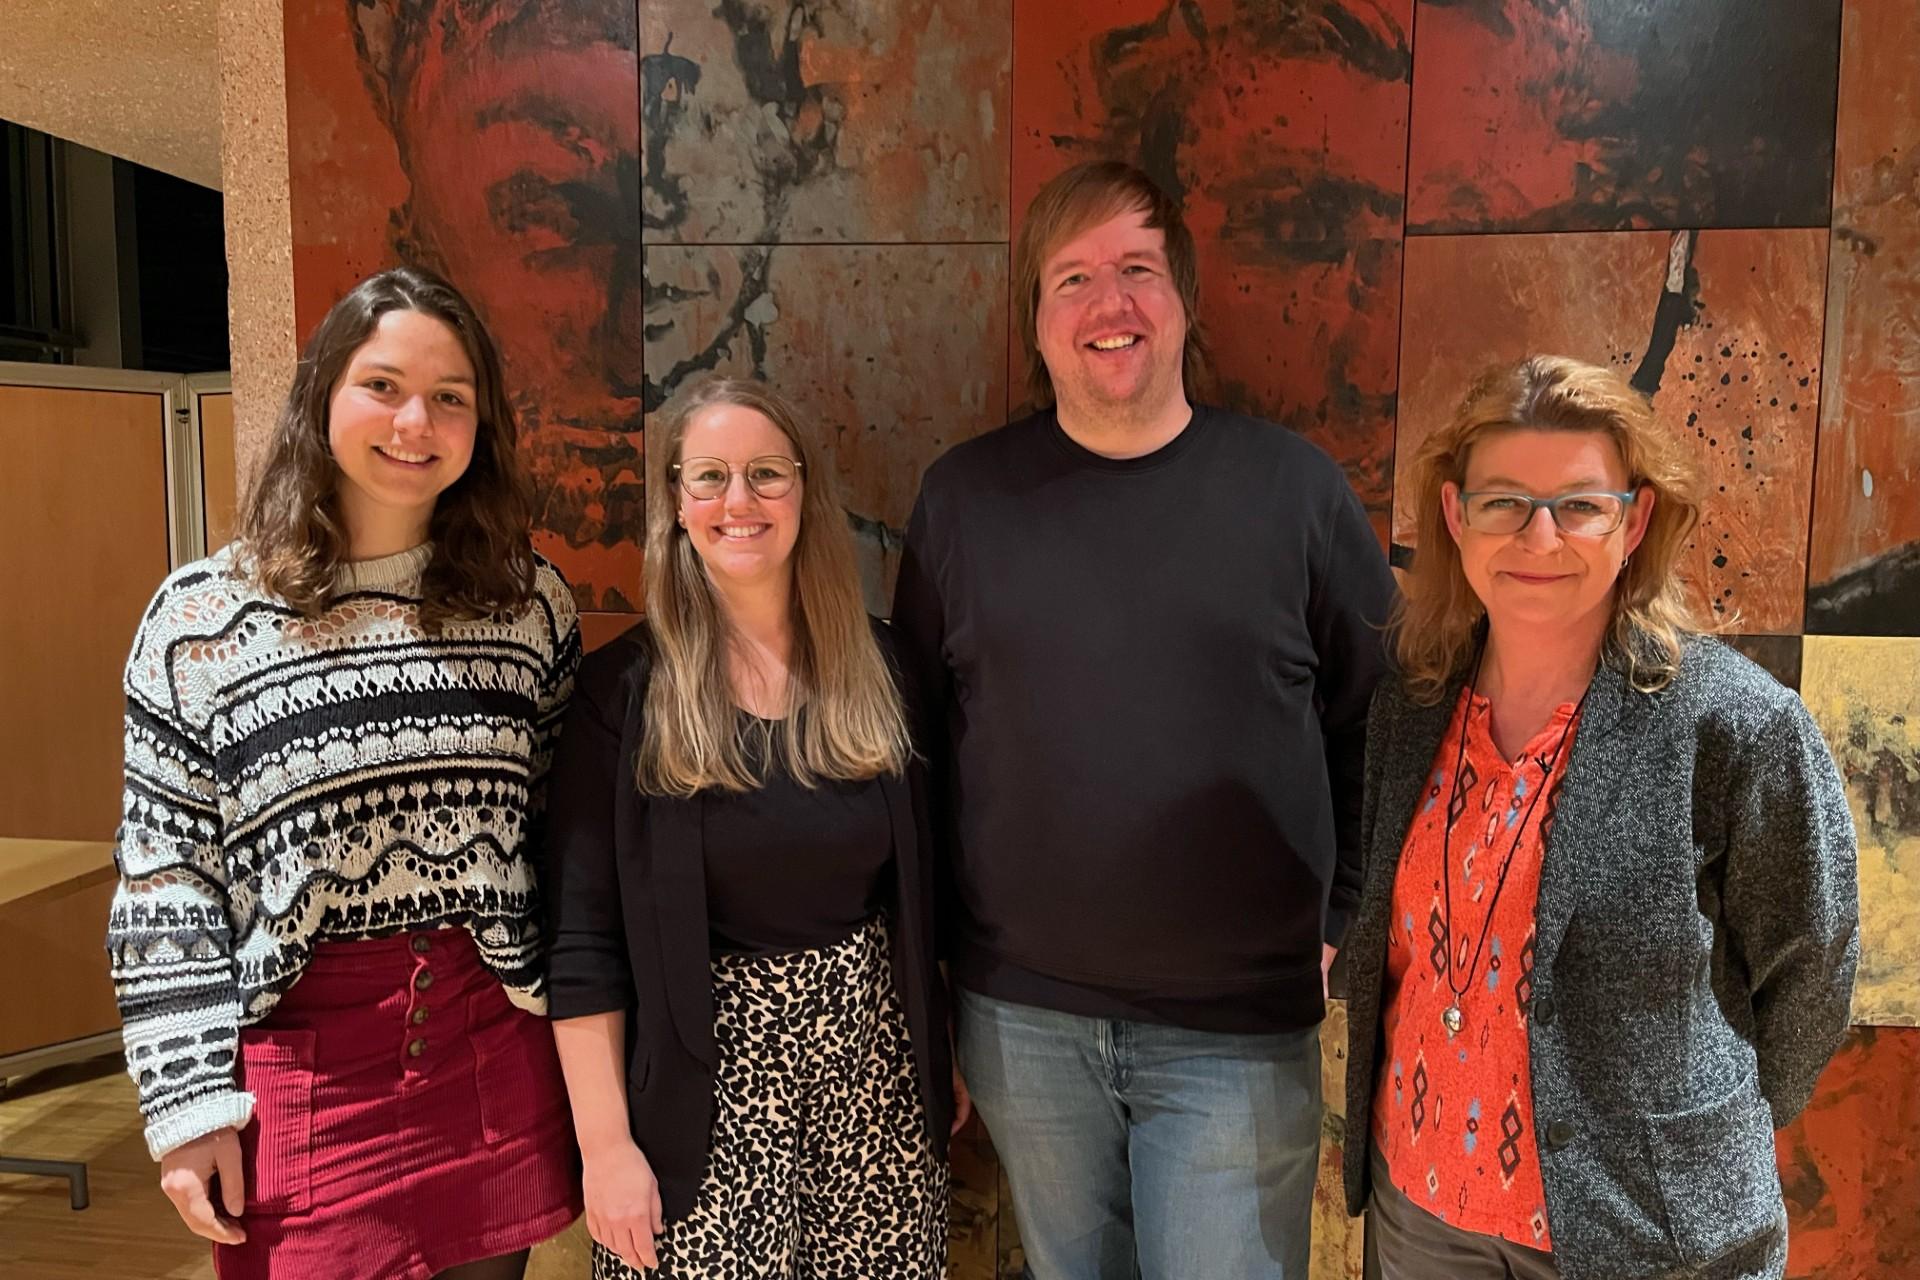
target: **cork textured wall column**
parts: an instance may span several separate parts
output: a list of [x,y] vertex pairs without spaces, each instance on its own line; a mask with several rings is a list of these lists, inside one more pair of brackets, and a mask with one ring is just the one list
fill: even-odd
[[237,477],[243,492],[265,447],[274,416],[291,380],[298,344],[294,318],[285,62],[281,0],[220,0],[218,35],[222,120],[221,164],[225,201]]

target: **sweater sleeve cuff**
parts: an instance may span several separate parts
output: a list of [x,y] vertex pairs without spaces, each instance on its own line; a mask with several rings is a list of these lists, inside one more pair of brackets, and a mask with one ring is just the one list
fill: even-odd
[[234,1090],[201,1100],[182,1110],[170,1112],[149,1124],[144,1132],[151,1157],[157,1161],[171,1151],[195,1139],[228,1127],[240,1130],[251,1120],[255,1104],[255,1094]]
[[1329,906],[1326,916],[1323,938],[1324,943],[1337,949],[1343,945],[1349,925],[1350,913],[1348,908]]
[[611,987],[563,991],[549,990],[545,1015],[551,1021],[564,1020],[632,1010],[634,1003],[631,993]]

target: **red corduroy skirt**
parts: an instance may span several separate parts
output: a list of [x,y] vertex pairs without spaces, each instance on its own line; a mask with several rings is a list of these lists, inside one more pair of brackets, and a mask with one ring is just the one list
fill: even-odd
[[578,1163],[562,1079],[547,1023],[512,1006],[464,930],[451,929],[376,940],[319,944],[304,974],[263,1022],[241,1031],[240,1085],[257,1096],[254,1120],[240,1132],[247,1182],[244,1245],[213,1247],[220,1280],[422,1280],[457,1264],[526,1248],[562,1230],[581,1210]]

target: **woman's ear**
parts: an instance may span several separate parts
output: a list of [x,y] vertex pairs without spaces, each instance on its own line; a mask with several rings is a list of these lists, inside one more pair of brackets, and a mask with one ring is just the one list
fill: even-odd
[[1442,487],[1441,496],[1443,513],[1448,529],[1456,544],[1460,542],[1464,526],[1463,506],[1460,485],[1448,480]]
[[1630,556],[1636,551],[1645,537],[1656,502],[1657,494],[1651,486],[1642,484],[1636,491],[1635,498],[1630,507],[1626,524],[1625,555]]

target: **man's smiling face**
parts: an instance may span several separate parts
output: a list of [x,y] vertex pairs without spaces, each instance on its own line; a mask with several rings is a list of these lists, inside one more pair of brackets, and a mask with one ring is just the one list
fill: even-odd
[[1130,414],[1152,413],[1184,394],[1182,366],[1187,327],[1184,306],[1169,269],[1163,231],[1146,226],[1146,213],[1127,210],[1089,228],[1054,250],[1041,270],[1036,318],[1037,344],[1064,414],[1095,414],[1122,408]]

